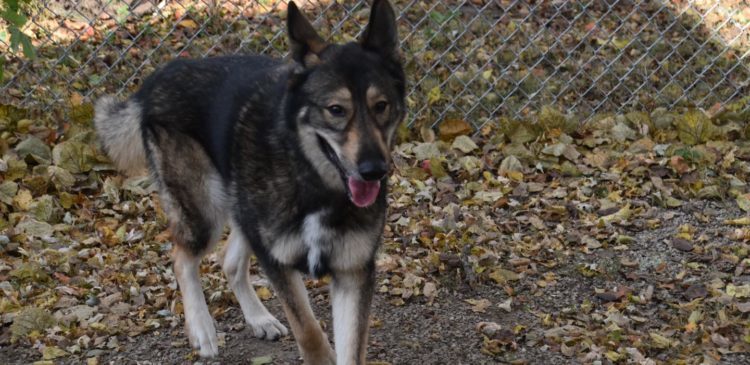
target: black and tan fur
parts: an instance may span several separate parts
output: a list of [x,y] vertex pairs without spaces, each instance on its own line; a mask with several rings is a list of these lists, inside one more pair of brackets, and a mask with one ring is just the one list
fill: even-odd
[[[387,0],[374,0],[368,27],[359,42],[329,45],[315,31],[293,3],[289,4],[287,19],[292,59],[287,62],[261,56],[244,56],[172,61],[150,76],[133,96],[123,103],[107,97],[97,102],[95,122],[102,145],[119,169],[132,172],[146,167],[159,186],[160,199],[169,217],[174,244],[174,271],[183,296],[187,332],[191,343],[203,357],[218,354],[216,330],[200,286],[198,267],[202,256],[212,248],[227,223],[231,229],[222,264],[230,286],[236,294],[246,320],[258,338],[275,339],[289,332],[260,302],[248,280],[249,256],[254,253],[277,293],[306,364],[365,364],[369,310],[374,288],[374,260],[385,222],[387,174],[395,129],[405,115],[405,80],[399,55],[395,15]],[[331,300],[334,320],[335,353],[311,310],[301,273],[332,276]]]

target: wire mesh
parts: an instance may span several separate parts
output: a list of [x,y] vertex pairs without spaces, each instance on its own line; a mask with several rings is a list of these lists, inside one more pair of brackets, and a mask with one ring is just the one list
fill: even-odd
[[[442,1],[395,0],[408,80],[409,123],[434,124],[453,117],[469,121],[476,129],[501,117],[526,119],[548,104],[585,121],[600,113],[621,113],[633,110],[673,109],[682,107],[719,108],[747,96],[750,85],[750,4],[737,0],[693,1],[530,1],[494,0]],[[73,94],[90,101],[103,94],[127,95],[157,66],[176,57],[200,57],[225,54],[260,53],[283,57],[287,49],[284,22],[286,2],[277,0],[80,0],[76,1],[47,0],[31,2],[25,9],[30,18],[22,31],[31,37],[39,57],[31,61],[8,49],[9,37],[5,24],[0,23],[0,49],[5,60],[5,78],[0,83],[0,103],[41,109],[66,108]],[[301,6],[323,35],[334,41],[354,40],[363,29],[370,9],[366,1],[299,0]]]

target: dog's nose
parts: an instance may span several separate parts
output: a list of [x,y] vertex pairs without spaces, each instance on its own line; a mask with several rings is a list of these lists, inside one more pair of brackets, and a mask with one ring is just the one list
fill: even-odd
[[381,160],[366,160],[359,163],[358,167],[358,171],[360,175],[364,180],[369,181],[376,181],[382,179],[388,171],[388,167],[385,161]]

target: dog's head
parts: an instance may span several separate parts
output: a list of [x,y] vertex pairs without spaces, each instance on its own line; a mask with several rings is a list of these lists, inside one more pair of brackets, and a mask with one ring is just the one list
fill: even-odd
[[387,0],[374,0],[368,25],[359,41],[345,44],[329,44],[318,35],[292,1],[288,8],[288,29],[291,46],[291,56],[298,67],[290,82],[292,93],[295,118],[305,154],[329,186],[346,190],[351,201],[358,207],[365,207],[375,203],[390,168],[391,159],[390,154],[396,128],[405,117],[405,79],[400,57],[395,15],[393,9]]

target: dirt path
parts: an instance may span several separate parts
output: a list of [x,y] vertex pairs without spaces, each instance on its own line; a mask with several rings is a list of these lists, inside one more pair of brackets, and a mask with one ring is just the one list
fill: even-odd
[[[481,352],[482,339],[474,327],[481,321],[494,321],[507,324],[522,323],[532,325],[535,319],[524,312],[507,313],[497,308],[488,308],[487,313],[474,313],[463,300],[477,297],[466,292],[448,292],[434,306],[412,303],[398,308],[385,302],[383,296],[378,296],[375,303],[374,318],[379,325],[372,330],[368,357],[370,361],[382,361],[394,364],[415,364],[421,362],[431,364],[485,364],[496,363],[496,359]],[[242,317],[238,308],[218,319],[220,331],[225,333],[226,345],[220,349],[220,357],[211,361],[201,361],[205,364],[247,364],[251,358],[270,356],[274,364],[302,364],[291,336],[276,342],[268,342],[253,338],[251,330],[242,328]],[[181,328],[140,336],[129,341],[125,339],[120,351],[100,354],[100,363],[123,364],[165,364],[192,363],[200,360],[194,357],[186,344]],[[561,355],[531,347],[520,346],[518,352],[508,357],[520,359],[526,358],[543,359],[545,364],[566,364],[570,361]],[[330,326],[330,317],[327,299],[314,300],[315,313]],[[495,303],[506,296],[496,288],[483,287],[476,292]],[[274,314],[281,315],[281,310],[276,300],[271,300],[269,307]],[[82,360],[71,360],[71,364]]]

